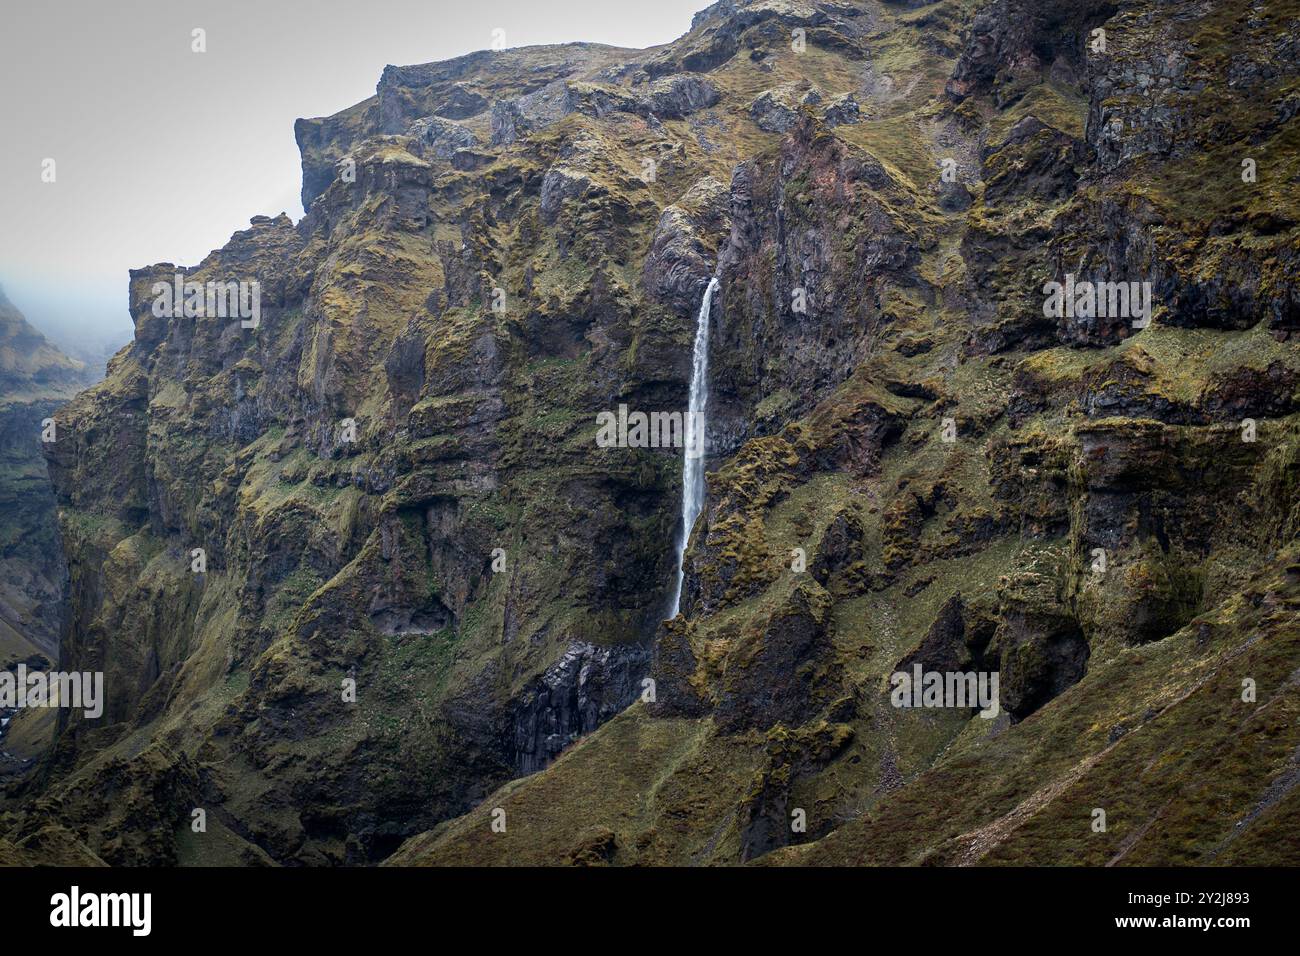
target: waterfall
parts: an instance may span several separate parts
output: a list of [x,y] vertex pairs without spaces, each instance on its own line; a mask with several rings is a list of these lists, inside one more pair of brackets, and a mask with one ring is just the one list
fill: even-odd
[[678,614],[684,577],[684,556],[693,526],[703,507],[705,492],[704,469],[704,445],[706,433],[706,410],[708,399],[708,352],[711,299],[720,284],[716,276],[708,282],[697,317],[697,327],[694,342],[692,377],[689,390],[688,409],[683,428],[685,440],[682,488],[682,522],[677,547],[676,580],[669,620]]

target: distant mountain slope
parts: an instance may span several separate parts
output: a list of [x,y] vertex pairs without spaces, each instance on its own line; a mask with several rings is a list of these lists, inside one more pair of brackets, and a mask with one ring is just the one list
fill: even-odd
[[0,404],[31,401],[66,400],[86,385],[91,377],[84,363],[67,357],[27,322],[0,287]]

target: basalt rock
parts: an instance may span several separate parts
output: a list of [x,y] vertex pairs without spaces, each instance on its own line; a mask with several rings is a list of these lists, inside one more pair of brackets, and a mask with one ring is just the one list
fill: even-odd
[[1001,107],[1011,104],[1035,81],[1045,73],[1063,81],[1076,81],[1084,69],[1084,58],[1091,32],[1116,12],[1116,5],[1108,0],[1086,0],[1082,2],[1035,2],[1031,0],[994,0],[978,12],[971,25],[969,38],[946,87],[949,96],[961,98],[978,93],[989,93]]
[[524,775],[544,768],[568,745],[596,728],[636,699],[641,690],[639,677],[646,672],[648,654],[644,648],[603,648],[584,643],[575,643],[516,700],[513,717],[516,763],[519,772]]
[[[822,101],[823,97],[820,91],[815,88],[802,89],[792,85],[762,92],[751,104],[750,114],[759,128],[766,132],[775,133],[785,133],[797,122],[802,106],[814,106]],[[839,125],[837,122],[827,125]],[[842,117],[837,113],[837,119]]]
[[992,662],[984,657],[998,625],[998,617],[987,610],[968,607],[959,593],[949,598],[944,604],[919,645],[895,665],[895,671],[909,672],[918,663],[925,671],[948,673],[986,670]]
[[730,221],[729,198],[726,186],[712,178],[705,178],[693,185],[679,202],[665,209],[659,220],[644,267],[643,280],[649,294],[668,303],[682,316],[692,315],[698,307],[704,289],[715,270],[718,245],[729,230]]
[[429,145],[436,156],[445,159],[452,157],[457,151],[477,146],[478,140],[471,130],[461,125],[437,116],[430,116],[418,120],[409,128],[408,133],[420,139],[422,143]]
[[722,733],[732,733],[748,728],[765,729],[779,722],[793,727],[804,723],[843,692],[833,669],[828,670],[832,636],[829,631],[827,594],[818,587],[797,587],[788,602],[769,617],[753,640],[742,642],[728,658],[717,691],[715,718]]

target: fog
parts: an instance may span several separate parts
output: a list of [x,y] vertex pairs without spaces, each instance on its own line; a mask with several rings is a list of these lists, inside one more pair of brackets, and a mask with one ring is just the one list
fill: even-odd
[[[372,95],[384,65],[431,62],[489,47],[494,29],[504,29],[508,47],[582,40],[632,47],[652,46],[679,37],[708,0],[478,0],[474,3],[402,0],[208,0],[123,0],[108,2],[47,2],[7,6],[0,36],[0,115],[5,145],[0,157],[0,284],[31,322],[72,355],[92,361],[129,340],[132,327],[127,308],[127,271],[159,261],[193,266],[257,214],[301,216],[299,159],[292,131],[295,118],[328,115]],[[206,53],[192,52],[192,30],[206,31]],[[41,181],[47,158],[54,160],[54,182]]]

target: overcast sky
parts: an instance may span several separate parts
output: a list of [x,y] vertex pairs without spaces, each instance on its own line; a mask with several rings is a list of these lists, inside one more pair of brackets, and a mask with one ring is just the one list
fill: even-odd
[[[127,269],[157,262],[195,264],[257,214],[300,216],[300,165],[292,130],[295,118],[328,115],[373,95],[383,67],[447,59],[491,46],[493,28],[504,28],[508,47],[583,40],[637,48],[666,43],[687,31],[693,14],[710,0],[205,0],[37,0],[5,4],[0,34],[0,281],[13,303],[54,340],[75,350],[108,337],[122,345],[132,333],[126,303]],[[193,29],[206,30],[207,53],[190,52]],[[55,183],[42,182],[43,161],[55,159]]]

